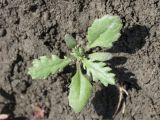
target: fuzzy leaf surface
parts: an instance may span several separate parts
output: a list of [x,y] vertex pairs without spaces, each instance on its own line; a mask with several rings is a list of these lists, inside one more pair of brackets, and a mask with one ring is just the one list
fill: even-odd
[[96,19],[91,26],[91,27],[88,28],[88,33],[87,37],[88,41],[88,48],[93,48],[98,46],[100,47],[104,47],[108,48],[112,47],[113,42],[117,40],[120,36],[120,31],[122,27],[122,23],[120,18],[118,17],[120,16],[116,16],[106,15],[99,19]]
[[97,81],[99,80],[104,86],[108,86],[108,84],[112,84],[113,86],[115,83],[115,74],[111,73],[111,68],[107,66],[106,65],[105,63],[101,62],[95,62],[91,60],[86,59],[82,59],[84,60],[82,61],[85,69],[87,70],[87,75],[92,76],[93,80],[93,81]]
[[111,59],[112,58],[112,54],[111,53],[103,52],[97,52],[89,54],[89,56],[88,56],[91,60],[96,61],[106,61]]
[[92,87],[90,82],[82,73],[80,69],[77,69],[77,70],[76,74],[72,77],[70,86],[69,99],[69,104],[76,113],[81,111],[85,106],[89,100],[89,99],[91,95],[91,89]]
[[57,56],[56,55],[52,55],[51,58],[44,56],[42,56],[38,59],[34,59],[32,63],[32,67],[29,68],[28,73],[30,76],[31,74],[32,79],[45,79],[47,78],[49,74],[54,74],[59,71],[62,71],[64,67],[70,63],[71,61],[71,60],[67,58],[63,59],[61,59]]
[[65,41],[67,45],[70,49],[74,48],[77,44],[76,40],[71,36],[72,35],[67,34],[65,36]]

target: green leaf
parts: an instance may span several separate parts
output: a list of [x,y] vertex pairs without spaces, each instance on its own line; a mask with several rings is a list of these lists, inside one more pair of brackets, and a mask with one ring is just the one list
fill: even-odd
[[75,47],[77,44],[76,40],[71,36],[71,35],[67,34],[65,36],[65,41],[69,49],[70,48],[71,49]]
[[56,55],[52,55],[52,56],[53,57],[49,58],[45,56],[42,56],[38,59],[34,59],[32,63],[33,65],[33,66],[29,68],[28,73],[30,76],[31,74],[32,79],[43,79],[47,78],[49,74],[54,74],[59,71],[62,71],[64,67],[70,63],[71,61],[71,60],[67,58],[63,59],[61,59],[57,56]]
[[69,104],[76,113],[81,111],[85,106],[89,100],[89,99],[91,95],[91,89],[92,87],[90,82],[82,73],[80,69],[81,68],[77,68],[77,72],[76,73],[72,78],[70,87],[69,98]]
[[96,19],[91,26],[90,28],[89,26],[87,38],[88,40],[88,48],[93,48],[98,46],[100,47],[104,47],[108,48],[112,47],[113,42],[118,40],[118,39],[120,36],[120,31],[122,27],[122,23],[119,17],[120,16],[116,16],[106,15],[99,19]]
[[83,58],[83,62],[82,60],[85,69],[87,70],[87,74],[90,76],[92,76],[93,80],[93,81],[97,81],[100,80],[100,81],[104,86],[108,86],[108,84],[110,84],[114,85],[115,83],[115,74],[111,73],[111,69],[110,67],[106,67],[106,64],[102,62],[93,62],[92,60],[84,59]]
[[106,61],[111,59],[112,58],[112,54],[111,53],[103,52],[98,52],[90,54],[89,55],[88,57],[92,60],[95,61]]

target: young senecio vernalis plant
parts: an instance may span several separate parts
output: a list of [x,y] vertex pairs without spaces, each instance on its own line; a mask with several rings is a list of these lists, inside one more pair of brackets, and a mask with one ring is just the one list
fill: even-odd
[[[89,79],[87,78],[92,78],[93,81],[100,81],[105,87],[109,84],[114,85],[115,83],[115,74],[111,73],[111,69],[104,61],[110,60],[112,56],[110,53],[102,52],[98,52],[92,53],[88,55],[86,52],[88,50],[92,48],[99,47],[111,48],[113,44],[114,41],[117,41],[120,36],[120,31],[122,27],[122,23],[119,17],[117,16],[113,16],[107,15],[99,19],[96,19],[88,30],[87,37],[88,43],[86,48],[88,49],[81,48],[83,47],[78,47],[76,40],[71,36],[67,34],[65,37],[65,41],[67,45],[72,51],[69,56],[65,57],[63,58],[65,59],[61,59],[57,56],[53,54],[51,58],[44,56],[42,56],[38,59],[34,59],[32,64],[34,65],[29,69],[28,74],[32,75],[32,79],[46,79],[50,74],[54,74],[58,72],[63,70],[63,68],[69,64],[74,63],[76,63],[76,72],[74,76],[72,77],[70,86],[69,97],[69,104],[75,112],[80,112],[84,107],[87,103],[91,95],[91,92],[92,86]],[[82,67],[83,65],[83,69],[87,72],[85,76],[82,72]]]

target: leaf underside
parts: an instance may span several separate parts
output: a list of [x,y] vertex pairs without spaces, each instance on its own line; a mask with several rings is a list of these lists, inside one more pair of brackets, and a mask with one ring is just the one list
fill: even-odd
[[71,60],[67,58],[63,59],[61,59],[57,56],[56,55],[52,55],[52,57],[51,58],[44,56],[42,56],[38,59],[34,59],[32,63],[33,66],[29,68],[28,73],[30,76],[31,74],[32,79],[45,79],[47,78],[49,74],[54,74],[59,71],[62,71],[64,67],[70,63],[71,61]]
[[100,81],[104,86],[108,86],[108,84],[110,84],[114,85],[115,83],[115,74],[111,73],[111,68],[107,66],[106,68],[106,64],[103,62],[95,62],[91,60],[86,59],[82,59],[84,60],[82,61],[85,69],[86,69],[87,73],[87,75],[92,76],[93,80],[93,81],[97,81],[100,80]]
[[72,77],[70,86],[69,99],[69,104],[76,113],[81,111],[85,106],[89,100],[89,99],[91,95],[91,89],[92,87],[90,82],[82,73],[80,69],[77,69],[77,70],[76,74]]
[[122,27],[122,23],[119,17],[120,16],[114,16],[106,15],[99,19],[96,19],[91,26],[91,27],[88,28],[88,33],[87,37],[88,41],[88,48],[93,48],[98,46],[100,47],[104,47],[108,48],[112,47],[113,42],[118,40],[118,39],[120,36],[120,31]]

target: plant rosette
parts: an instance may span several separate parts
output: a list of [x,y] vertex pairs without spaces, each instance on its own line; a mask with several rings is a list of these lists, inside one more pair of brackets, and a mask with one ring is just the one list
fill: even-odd
[[93,23],[88,29],[87,36],[86,36],[88,41],[87,44],[86,48],[80,47],[79,46],[74,38],[70,35],[69,34],[65,35],[65,40],[66,44],[71,51],[70,55],[66,56],[65,55],[63,59],[55,55],[50,56],[52,57],[42,56],[38,58],[40,59],[34,59],[32,63],[32,67],[29,68],[28,73],[30,76],[31,74],[32,79],[45,79],[51,74],[55,74],[58,72],[62,71],[67,65],[72,64],[76,64],[76,72],[71,79],[71,83],[69,87],[69,104],[71,107],[76,113],[81,111],[85,106],[88,102],[90,97],[91,97],[92,88],[91,81],[92,80],[96,82],[100,81],[104,86],[108,86],[108,84],[115,85],[115,74],[111,72],[112,69],[104,62],[112,58],[112,54],[107,52],[97,52],[89,54],[87,54],[87,51],[96,47],[100,47],[109,49],[113,46],[113,42],[117,41],[121,34],[120,33],[121,27],[122,29],[122,24],[121,19],[117,16],[106,15],[99,19],[96,19]]

